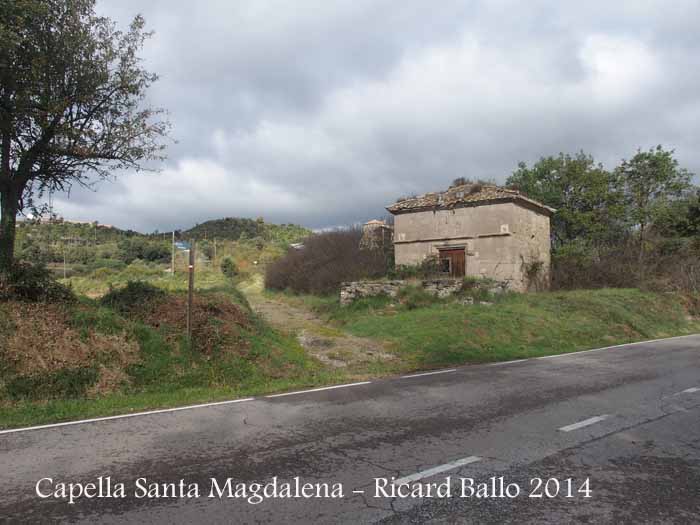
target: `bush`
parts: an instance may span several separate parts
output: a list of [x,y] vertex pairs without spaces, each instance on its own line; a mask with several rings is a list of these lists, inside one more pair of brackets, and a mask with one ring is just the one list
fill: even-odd
[[395,279],[426,279],[444,275],[440,271],[439,258],[436,254],[425,258],[420,265],[401,265],[394,268],[390,268],[388,272],[390,278]]
[[409,310],[412,310],[417,308],[429,306],[440,302],[440,299],[434,295],[426,291],[422,287],[414,286],[406,286],[398,291],[397,297],[402,305]]
[[583,244],[572,244],[558,250],[552,257],[552,289],[609,288],[649,288],[659,291],[670,291],[695,294],[700,293],[700,247],[695,239],[689,238],[664,239],[660,238],[647,240],[645,257],[640,263],[638,239],[631,238],[614,246],[591,246]]
[[239,273],[238,269],[235,264],[233,260],[229,257],[225,257],[221,263],[221,270],[224,275],[232,280]]
[[0,272],[0,300],[8,300],[15,299],[39,302],[74,302],[76,298],[72,290],[55,280],[50,271],[45,266],[16,262],[8,272]]
[[120,271],[127,267],[123,261],[115,259],[99,258],[87,265],[87,269],[92,271],[100,269],[108,269],[118,271]]
[[289,290],[299,293],[309,293],[323,295],[338,293],[341,282],[386,276],[391,259],[389,255],[380,249],[373,250],[360,248],[362,233],[360,229],[353,228],[322,233],[305,239],[303,249],[290,249],[285,256],[270,264],[267,268],[265,279],[266,287],[279,290]]
[[16,376],[6,382],[5,388],[7,395],[11,398],[17,400],[23,399],[32,400],[46,399],[77,398],[85,397],[87,389],[98,381],[98,373],[96,368],[90,367],[80,367],[78,368],[68,368],[40,374]]
[[124,287],[116,289],[112,288],[100,299],[100,304],[114,309],[124,314],[130,313],[137,309],[141,308],[165,297],[166,292],[144,281],[129,281]]
[[119,256],[122,261],[128,264],[138,259],[153,262],[164,262],[169,260],[171,255],[171,250],[167,245],[160,241],[150,241],[146,239],[137,237],[123,239],[119,241],[118,246],[120,252]]
[[464,278],[459,295],[466,297],[470,297],[477,302],[492,302],[497,298],[493,290],[496,289],[496,291],[500,290],[498,282],[494,279],[481,277],[468,276]]

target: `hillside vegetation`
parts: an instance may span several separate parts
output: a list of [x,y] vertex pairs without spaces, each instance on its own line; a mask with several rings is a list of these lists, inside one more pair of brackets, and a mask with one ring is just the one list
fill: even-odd
[[198,290],[194,304],[192,345],[185,338],[185,294],[169,292],[141,283],[131,283],[111,291],[100,300],[82,299],[76,303],[42,303],[12,300],[0,302],[0,427],[6,427],[125,412],[154,407],[171,406],[278,390],[298,384],[315,384],[331,381],[317,362],[309,357],[293,338],[279,334],[252,313],[245,300],[230,283]]
[[228,218],[210,220],[197,225],[187,230],[178,233],[184,238],[191,239],[219,239],[223,240],[258,239],[265,241],[286,244],[298,242],[312,233],[310,230],[294,224],[276,224],[266,223],[261,217],[255,220],[246,218]]
[[[93,223],[77,223],[59,220],[50,222],[24,221],[17,226],[17,258],[37,263],[60,265],[66,264],[72,273],[104,267],[113,267],[121,262],[127,265],[136,260],[163,263],[170,261],[172,232],[157,232],[146,234]],[[312,233],[305,228],[291,224],[276,225],[265,222],[261,219],[225,218],[205,222],[187,230],[174,232],[176,240],[201,241],[208,258],[212,258],[214,242],[220,248],[238,242],[249,244],[261,250],[266,247],[273,248],[278,252],[283,252],[290,243],[298,242]]]
[[353,335],[384,339],[391,342],[405,369],[420,369],[471,363],[479,363],[550,355],[631,342],[700,332],[700,311],[692,300],[677,294],[646,292],[635,289],[600,289],[523,294],[509,294],[499,297],[487,297],[487,304],[463,304],[454,300],[439,300],[418,290],[409,290],[398,300],[380,297],[361,300],[348,307],[340,307],[336,299],[310,296],[286,296],[286,300],[304,303]]

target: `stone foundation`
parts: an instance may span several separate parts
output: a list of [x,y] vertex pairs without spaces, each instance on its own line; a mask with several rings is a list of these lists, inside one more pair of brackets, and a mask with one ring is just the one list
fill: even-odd
[[360,298],[384,295],[391,297],[396,297],[398,290],[407,285],[407,282],[402,280],[395,280],[393,281],[381,281],[373,282],[365,281],[347,282],[341,283],[340,300],[340,305],[347,305]]
[[[427,292],[442,298],[458,293],[462,288],[463,284],[463,280],[459,279],[429,279],[416,282],[403,280],[381,281],[363,281],[347,282],[341,283],[340,300],[340,305],[347,305],[360,298],[385,295],[389,297],[395,297],[401,288],[411,285],[417,285],[422,287]],[[509,289],[509,282],[501,282],[491,285],[488,291],[492,293],[500,293]]]

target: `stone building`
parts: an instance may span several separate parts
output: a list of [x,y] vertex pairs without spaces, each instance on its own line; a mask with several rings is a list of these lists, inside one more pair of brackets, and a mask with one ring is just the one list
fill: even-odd
[[453,187],[443,192],[430,193],[414,198],[403,199],[386,208],[394,217],[394,237],[395,259],[397,265],[419,265],[428,257],[435,257],[441,274],[456,278],[467,276],[485,277],[507,282],[510,289],[517,291],[547,288],[549,281],[550,253],[550,217],[556,211],[513,190],[491,185],[466,184]]
[[393,240],[393,227],[382,220],[373,219],[365,223],[362,228],[362,235],[360,243],[360,247],[364,249],[381,249],[390,248]]

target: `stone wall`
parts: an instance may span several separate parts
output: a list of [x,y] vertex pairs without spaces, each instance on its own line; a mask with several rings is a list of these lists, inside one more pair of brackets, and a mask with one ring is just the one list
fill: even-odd
[[[463,283],[462,279],[429,279],[416,282],[411,282],[403,280],[381,281],[365,281],[345,282],[341,284],[340,297],[340,305],[347,305],[360,298],[384,295],[391,297],[395,297],[400,289],[409,285],[418,285],[424,288],[427,292],[442,298],[455,294],[462,289]],[[488,290],[492,293],[499,293],[509,289],[509,283],[505,282],[492,284]]]
[[391,297],[395,297],[399,289],[407,285],[407,281],[397,280],[391,281],[381,281],[373,282],[365,281],[347,282],[341,283],[340,298],[341,305],[346,305],[351,303],[355,300],[365,297],[370,297],[384,295]]
[[432,280],[425,280],[421,282],[421,285],[425,291],[441,298],[444,298],[454,294],[460,291],[463,285],[463,281],[460,279],[436,279]]

